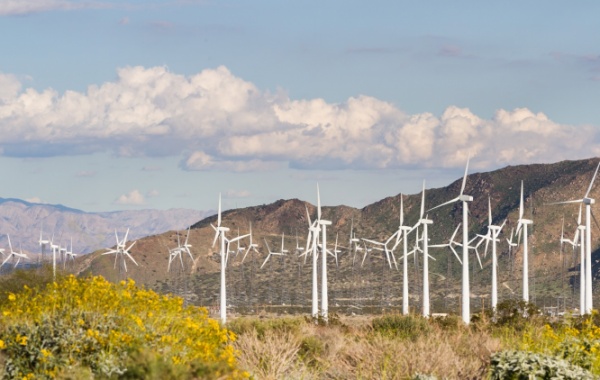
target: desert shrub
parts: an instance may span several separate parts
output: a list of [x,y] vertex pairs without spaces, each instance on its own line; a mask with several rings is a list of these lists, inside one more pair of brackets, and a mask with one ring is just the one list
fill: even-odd
[[221,327],[217,321],[209,319],[205,308],[185,307],[181,298],[159,295],[152,291],[136,287],[133,281],[112,284],[101,277],[82,279],[70,276],[37,289],[26,286],[20,293],[9,293],[0,313],[0,348],[4,361],[5,376],[12,378],[54,378],[59,376],[81,378],[86,374],[93,376],[125,378],[191,378],[195,377],[210,378],[222,377],[241,378],[247,375],[237,369],[234,350],[231,343],[235,338],[234,334]]
[[305,322],[303,318],[299,317],[287,317],[277,318],[261,319],[253,317],[242,317],[230,320],[227,326],[229,330],[238,335],[255,331],[259,337],[263,337],[268,331],[297,333]]
[[588,371],[565,360],[537,353],[510,350],[496,353],[491,358],[491,365],[489,373],[490,380],[535,379],[551,379],[574,380],[595,379],[595,377]]
[[313,335],[309,335],[302,338],[298,354],[300,359],[309,367],[313,368],[317,368],[320,362],[319,358],[324,354],[325,348],[323,340],[317,336]]
[[495,322],[495,326],[504,326],[519,331],[526,329],[531,323],[543,324],[546,322],[545,318],[540,314],[539,309],[535,304],[526,302],[522,300],[509,299],[505,301],[498,303],[495,311],[487,311],[487,318]]
[[421,336],[426,335],[431,331],[431,326],[429,320],[423,317],[416,315],[387,315],[382,317],[374,318],[372,322],[373,331],[378,334],[413,340]]

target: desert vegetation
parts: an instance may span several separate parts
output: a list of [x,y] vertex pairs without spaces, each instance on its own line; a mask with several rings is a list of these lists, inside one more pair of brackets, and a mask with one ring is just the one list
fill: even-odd
[[132,280],[113,284],[100,277],[79,278],[65,275],[54,282],[49,271],[17,271],[0,278],[0,372],[3,378],[51,378],[72,379],[101,378],[124,379],[422,379],[592,379],[600,377],[600,317],[595,313],[590,316],[550,319],[539,314],[534,305],[516,301],[501,302],[496,314],[487,313],[474,315],[471,325],[465,326],[456,315],[428,319],[415,315],[345,316],[332,314],[328,322],[301,316],[277,316],[267,314],[233,318],[225,327],[209,317],[204,307],[184,306],[181,298],[156,293],[138,286]]

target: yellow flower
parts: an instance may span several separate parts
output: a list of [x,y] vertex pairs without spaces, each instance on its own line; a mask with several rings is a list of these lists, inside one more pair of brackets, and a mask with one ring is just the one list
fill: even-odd
[[41,350],[41,352],[44,358],[45,357],[51,356],[51,352],[45,348]]
[[9,293],[8,298],[9,301],[15,301],[16,299],[16,295],[13,293]]
[[0,349],[5,349],[6,347],[5,342],[2,340],[0,340]]

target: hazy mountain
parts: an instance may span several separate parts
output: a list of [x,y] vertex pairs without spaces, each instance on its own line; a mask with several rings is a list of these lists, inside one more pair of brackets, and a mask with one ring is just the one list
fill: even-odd
[[44,239],[50,240],[54,234],[54,241],[65,246],[73,239],[73,251],[77,253],[87,253],[106,247],[115,245],[115,228],[121,237],[130,229],[129,239],[137,239],[141,237],[162,233],[171,230],[184,229],[213,212],[184,209],[156,210],[136,210],[93,213],[70,208],[62,205],[55,205],[31,203],[18,199],[8,199],[0,198],[0,245],[4,247],[8,245],[6,234],[9,234],[14,250],[21,244],[23,250],[35,254],[40,253],[39,238],[42,231]]
[[[598,163],[595,159],[546,164],[511,166],[491,172],[469,174],[465,192],[475,198],[469,205],[470,219],[470,237],[487,231],[488,195],[491,201],[493,220],[497,225],[508,219],[499,245],[499,299],[521,296],[522,247],[510,255],[506,239],[517,222],[521,179],[524,183],[526,217],[535,221],[529,235],[530,267],[530,292],[532,299],[540,303],[553,303],[563,296],[577,304],[578,254],[569,247],[563,247],[563,254],[559,243],[563,216],[565,233],[571,238],[576,228],[578,205],[547,205],[551,202],[582,198]],[[230,228],[229,237],[247,233],[252,221],[253,242],[260,245],[260,255],[250,254],[242,264],[240,256],[230,258],[228,270],[228,287],[232,305],[254,307],[261,304],[306,304],[310,298],[311,265],[294,254],[297,238],[300,246],[305,246],[308,221],[306,207],[312,219],[316,216],[315,205],[294,199],[277,201],[271,204],[232,210],[223,213],[223,225]],[[323,207],[323,217],[334,222],[329,228],[328,242],[333,246],[337,238],[342,251],[337,268],[333,258],[329,259],[331,271],[329,275],[331,302],[343,305],[372,302],[379,304],[399,304],[401,289],[401,271],[390,270],[380,253],[374,252],[363,261],[363,253],[354,254],[346,250],[352,223],[358,238],[385,239],[398,229],[400,193],[359,209],[343,206]],[[214,232],[210,224],[217,223],[214,215],[192,225],[190,240],[195,261],[185,258],[185,277],[177,265],[173,273],[167,273],[168,249],[177,246],[177,235],[171,232],[141,239],[131,251],[141,266],[129,265],[128,276],[152,288],[184,292],[196,303],[212,304],[216,303],[219,286],[219,265],[218,244],[212,249]],[[437,259],[429,262],[433,311],[458,310],[460,290],[460,265],[449,249],[431,249],[430,254]],[[427,213],[434,223],[430,228],[430,244],[445,243],[461,220],[462,206],[457,203]],[[474,250],[470,256],[472,283],[472,297],[489,298],[491,275],[491,256],[484,257],[483,246],[479,249],[483,270],[479,266]],[[126,276],[114,269],[114,260],[97,252],[82,259],[78,264],[78,272],[101,274],[113,280]],[[458,196],[462,179],[458,179],[448,187],[426,190],[426,210]],[[409,262],[409,278],[412,306],[419,301],[422,256],[412,255]],[[421,200],[421,193],[404,196],[406,225],[416,224]],[[291,253],[285,258],[278,257],[260,269],[266,255],[265,238],[273,250],[281,250],[281,234],[285,234],[285,246]],[[593,229],[593,272],[598,276],[600,229]],[[600,194],[600,182],[592,189],[591,196],[598,198]],[[336,199],[321,199],[324,204],[334,204]],[[480,306],[483,301],[475,300],[473,306]],[[401,256],[399,248],[395,254],[399,261]],[[414,245],[414,237],[410,237],[410,245]],[[241,246],[248,246],[247,239]]]

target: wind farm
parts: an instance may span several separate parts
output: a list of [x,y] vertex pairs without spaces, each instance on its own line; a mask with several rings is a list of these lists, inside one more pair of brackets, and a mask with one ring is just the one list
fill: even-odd
[[[81,274],[102,274],[110,278],[121,261],[122,273],[142,284],[161,291],[169,291],[174,280],[169,274],[176,266],[185,273],[188,283],[186,292],[188,301],[219,312],[223,321],[225,309],[235,315],[264,311],[276,313],[298,313],[326,319],[331,312],[346,314],[379,314],[395,310],[402,313],[416,312],[424,316],[435,314],[460,314],[467,325],[472,316],[505,300],[515,299],[517,293],[541,307],[554,307],[559,304],[562,311],[581,313],[579,295],[586,295],[585,275],[580,277],[579,259],[565,268],[547,258],[541,266],[540,257],[561,252],[567,235],[577,232],[578,205],[571,207],[554,205],[556,195],[573,186],[562,174],[571,169],[588,184],[590,195],[598,191],[590,184],[598,161],[591,160],[569,161],[541,166],[511,167],[488,173],[467,174],[446,188],[430,189],[414,195],[395,195],[361,209],[339,206],[322,206],[318,188],[316,205],[301,200],[282,200],[270,205],[224,210],[193,225],[181,234],[175,233],[176,245],[168,247],[160,235],[147,237],[123,247],[125,237],[116,236],[117,246],[106,251],[75,258],[74,272]],[[460,207],[451,207],[447,200],[455,188],[460,197],[468,192],[474,194],[467,224],[467,278],[470,283],[468,311],[464,301],[465,245],[458,237],[465,219]],[[525,220],[536,220],[536,230],[525,239]],[[514,173],[529,174],[529,192]],[[161,251],[161,268],[151,269],[159,260],[151,257]],[[114,254],[111,265],[102,264],[108,254]],[[427,206],[446,203],[447,207],[435,207],[427,212]],[[561,217],[556,216],[559,211],[564,211],[565,227]],[[450,266],[445,256],[450,254],[454,264]],[[351,236],[346,245],[340,236]],[[596,273],[595,265],[590,265],[590,272]],[[479,258],[485,244],[485,255]],[[579,248],[579,243],[567,247]],[[535,287],[529,280],[535,277]]]

